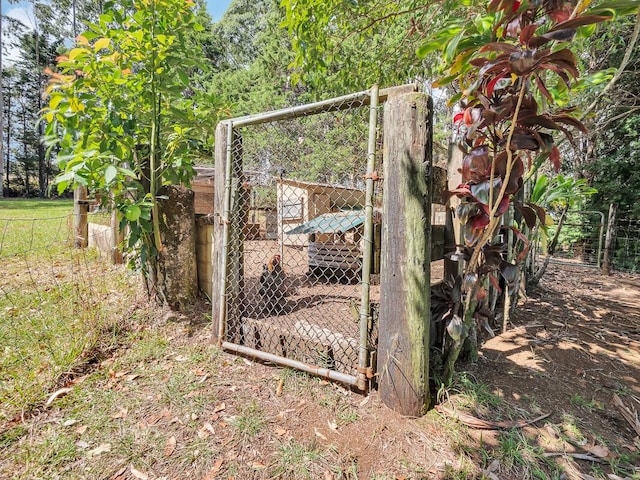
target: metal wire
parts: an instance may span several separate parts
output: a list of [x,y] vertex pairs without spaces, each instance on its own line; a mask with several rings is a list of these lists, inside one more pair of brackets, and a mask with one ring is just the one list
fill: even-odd
[[230,120],[228,126],[224,219],[225,225],[221,279],[220,300],[220,337],[223,348],[301,369],[365,389],[372,345],[376,337],[375,305],[379,300],[379,288],[370,279],[379,269],[379,215],[375,211],[380,202],[374,196],[376,189],[375,169],[381,155],[376,148],[382,141],[377,127],[378,109],[378,88],[300,107]]

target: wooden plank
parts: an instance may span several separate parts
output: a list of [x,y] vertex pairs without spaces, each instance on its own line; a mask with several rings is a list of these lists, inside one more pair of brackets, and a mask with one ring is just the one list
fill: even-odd
[[432,162],[432,101],[426,94],[416,93],[392,98],[384,105],[384,181],[381,286],[379,325],[379,342],[377,368],[380,396],[386,405],[404,415],[421,416],[429,406],[429,343],[430,305],[431,182],[429,178]]
[[205,215],[214,215],[214,210],[215,196],[214,192],[215,188],[213,178],[208,178],[204,181],[200,180],[193,180],[191,187],[195,194],[195,211],[196,215],[204,214]]

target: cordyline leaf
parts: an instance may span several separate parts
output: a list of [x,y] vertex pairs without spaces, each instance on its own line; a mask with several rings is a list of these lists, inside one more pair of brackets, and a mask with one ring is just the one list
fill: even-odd
[[536,30],[538,26],[537,24],[533,23],[524,27],[521,32],[520,35],[519,39],[521,44],[524,45],[528,46],[529,42]]
[[471,182],[478,183],[486,180],[490,174],[491,161],[489,157],[489,152],[488,145],[482,145],[471,150],[465,155],[462,164],[462,178],[464,182]]
[[551,28],[548,32],[555,32],[560,30],[571,29],[575,29],[579,27],[592,24],[599,23],[612,19],[612,16],[585,15],[584,16],[578,17],[571,19],[558,23]]
[[470,64],[475,67],[480,68],[481,68],[490,63],[489,59],[485,57],[478,57],[480,58],[475,58],[470,60],[469,63]]
[[481,48],[480,51],[483,52],[489,51],[500,52],[508,54],[518,53],[522,51],[516,46],[503,42],[490,42]]
[[533,203],[527,201],[526,205],[531,208],[534,209],[541,224],[544,225],[546,224],[546,214],[545,210],[541,207]]
[[521,214],[526,224],[529,229],[533,229],[536,224],[536,211],[528,206],[522,205],[515,206]]
[[557,172],[555,173],[559,172],[560,168],[560,152],[557,146],[554,145],[551,150],[549,154],[549,158],[554,166],[554,170]]
[[512,292],[514,291],[516,286],[518,273],[518,266],[509,263],[504,260],[500,268],[500,272],[506,283],[509,290]]
[[553,102],[554,101],[552,96],[548,90],[544,82],[539,75],[535,75],[534,78],[537,86],[542,95],[546,98],[551,102]]
[[555,120],[555,122],[563,123],[574,127],[583,133],[587,133],[587,129],[583,123],[574,117],[569,115],[555,115],[551,117]]
[[511,148],[513,149],[538,150],[539,148],[539,144],[537,140],[533,134],[513,134],[511,142]]

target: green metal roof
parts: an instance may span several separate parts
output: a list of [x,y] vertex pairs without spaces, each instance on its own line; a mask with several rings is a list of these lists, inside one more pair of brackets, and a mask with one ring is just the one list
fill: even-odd
[[344,233],[353,229],[364,223],[365,215],[363,210],[352,210],[347,211],[323,214],[296,227],[284,233],[295,234]]

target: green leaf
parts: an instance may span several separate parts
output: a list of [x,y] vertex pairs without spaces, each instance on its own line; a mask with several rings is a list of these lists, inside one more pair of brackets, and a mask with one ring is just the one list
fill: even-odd
[[139,206],[137,205],[132,205],[128,207],[127,208],[125,212],[125,217],[131,222],[135,222],[139,219],[141,214],[141,210]]
[[115,178],[116,177],[118,172],[117,168],[113,165],[108,165],[106,169],[105,170],[105,175],[104,173],[105,178],[105,182],[108,184],[112,183],[112,182]]

